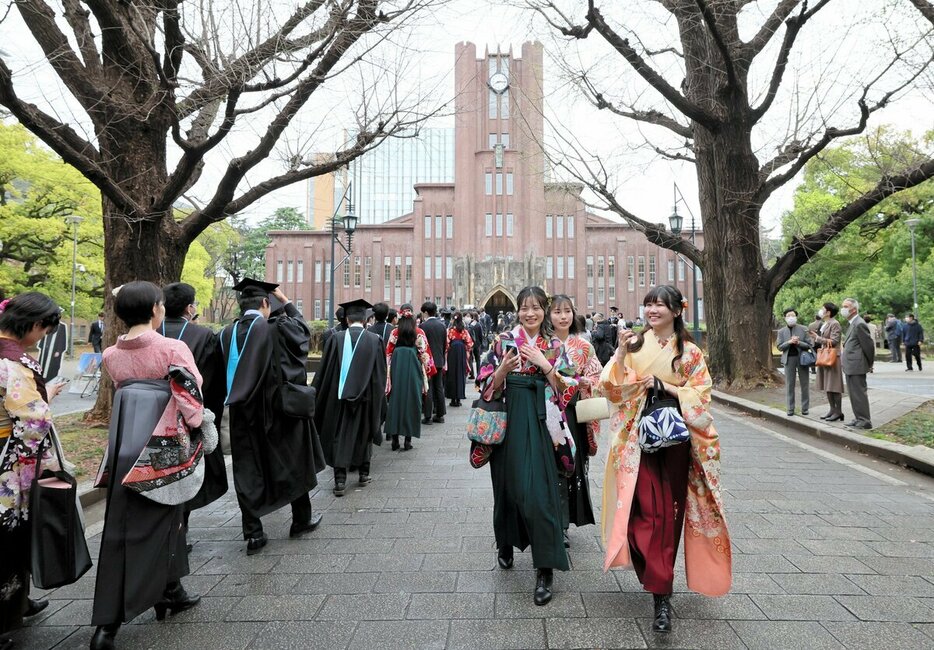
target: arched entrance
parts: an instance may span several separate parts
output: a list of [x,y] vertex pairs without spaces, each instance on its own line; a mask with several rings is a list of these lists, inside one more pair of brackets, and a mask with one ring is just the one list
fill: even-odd
[[495,321],[497,314],[501,311],[505,313],[510,311],[515,312],[516,306],[513,298],[506,288],[501,285],[497,285],[490,293],[481,304],[483,310],[489,314]]

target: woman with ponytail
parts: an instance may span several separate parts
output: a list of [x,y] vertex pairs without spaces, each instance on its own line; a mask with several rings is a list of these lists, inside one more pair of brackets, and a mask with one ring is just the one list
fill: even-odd
[[[626,328],[618,331],[618,348],[602,373],[598,389],[618,410],[610,420],[609,449],[603,495],[603,540],[606,551],[604,569],[633,566],[644,589],[653,594],[655,607],[653,630],[662,634],[672,630],[670,599],[677,551],[683,525],[687,582],[689,589],[711,597],[727,594],[731,584],[731,548],[720,492],[720,459],[719,440],[709,410],[712,383],[700,348],[694,344],[684,325],[683,314],[687,304],[678,288],[662,285],[651,290],[643,299],[646,327],[639,335]],[[658,378],[667,393],[679,400],[680,410],[691,434],[690,443],[671,446],[646,454],[639,448],[639,422],[648,391]]]
[[398,325],[390,334],[386,349],[387,361],[387,414],[384,431],[392,441],[392,451],[400,450],[399,436],[405,437],[403,451],[412,450],[411,439],[420,437],[420,425],[422,397],[428,390],[428,378],[437,373],[424,332],[416,324],[412,306],[406,303],[400,308]]
[[455,407],[461,406],[461,401],[466,398],[466,378],[469,370],[468,359],[472,356],[473,340],[464,323],[463,315],[459,310],[453,313],[451,324],[447,331],[445,390],[446,396],[450,401],[450,406]]

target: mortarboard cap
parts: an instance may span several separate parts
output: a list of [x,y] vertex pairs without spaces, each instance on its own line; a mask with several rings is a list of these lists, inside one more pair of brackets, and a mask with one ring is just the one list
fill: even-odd
[[275,312],[285,306],[271,294],[280,286],[277,283],[267,282],[250,278],[245,278],[232,288],[240,293],[240,297],[265,297],[269,302],[271,312]]
[[349,319],[353,313],[355,317],[358,314],[365,317],[366,311],[372,307],[370,303],[362,299],[358,299],[341,303],[338,305],[344,309],[345,316]]

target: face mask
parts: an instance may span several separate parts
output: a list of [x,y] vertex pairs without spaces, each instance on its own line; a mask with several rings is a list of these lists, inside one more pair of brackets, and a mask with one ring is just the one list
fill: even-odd
[[826,310],[822,308],[822,309],[819,310],[818,315],[819,318],[822,319],[826,316]]
[[797,322],[797,318],[793,316],[790,316],[785,318],[786,323],[790,326],[794,326]]
[[851,314],[851,310],[847,307],[843,307],[840,311],[841,315],[846,319],[848,319]]

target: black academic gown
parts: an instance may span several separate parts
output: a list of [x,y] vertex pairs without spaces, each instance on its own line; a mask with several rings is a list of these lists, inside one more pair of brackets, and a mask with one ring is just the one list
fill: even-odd
[[[278,363],[284,379],[298,383],[306,381],[304,361],[308,355],[309,331],[302,316],[290,302],[284,313],[267,321],[256,313],[237,319],[237,340],[241,355],[227,400],[235,490],[242,510],[258,518],[276,510],[305,494],[317,485],[317,474],[325,465],[320,442],[312,420],[285,416],[276,405],[278,398],[278,381],[274,363]],[[219,345],[226,370],[230,356],[233,323],[219,334]],[[276,360],[272,336],[278,337],[280,353]],[[259,319],[254,324],[247,340],[247,333],[254,319]]]
[[58,376],[60,371],[62,358],[67,348],[67,327],[64,323],[60,323],[54,331],[41,339],[37,346],[40,352],[38,360],[42,368],[42,373],[43,379],[47,382]]
[[[358,467],[370,459],[372,448],[370,443],[381,444],[380,428],[386,414],[386,366],[384,346],[379,336],[360,327],[352,327],[346,331],[334,333],[325,346],[320,371],[316,374],[313,384],[317,390],[317,408],[313,419],[320,434],[326,461],[329,466],[343,468]],[[347,338],[356,348],[345,385],[342,399],[337,398],[344,344]]]
[[[219,352],[217,344],[217,336],[209,329],[181,318],[166,318],[159,330],[163,336],[183,341],[192,352],[197,367],[203,379],[202,390],[204,406],[214,414],[216,428],[220,430],[226,390],[223,359]],[[226,467],[222,447],[218,444],[215,450],[204,457],[205,477],[201,488],[197,495],[185,505],[187,512],[206,506],[224,495],[228,488]]]

